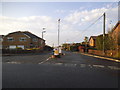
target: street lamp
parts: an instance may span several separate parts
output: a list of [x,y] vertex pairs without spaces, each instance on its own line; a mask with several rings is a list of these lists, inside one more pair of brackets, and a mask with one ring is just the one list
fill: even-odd
[[58,21],[58,53],[59,51],[59,40],[60,28],[60,18]]
[[44,29],[43,27],[42,36],[42,40],[43,38],[43,33],[47,32],[43,30],[45,30],[45,27]]
[[58,48],[59,46],[59,40],[60,28],[60,18],[58,21]]

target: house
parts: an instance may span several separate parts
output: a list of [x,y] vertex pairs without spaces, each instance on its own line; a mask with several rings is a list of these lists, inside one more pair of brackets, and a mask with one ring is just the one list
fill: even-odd
[[116,47],[115,45],[116,49],[120,50],[120,22],[119,20],[112,30],[112,36],[116,44]]
[[0,35],[0,42],[4,41],[3,40],[4,35]]
[[4,35],[0,35],[0,49],[2,49],[2,44]]
[[96,45],[96,40],[97,36],[91,36],[89,40],[89,46],[91,47],[95,47]]
[[119,20],[112,30],[112,36],[116,42],[116,43],[120,45],[120,22]]
[[19,31],[10,33],[9,34],[4,36],[2,44],[3,49],[11,49],[20,48],[25,49],[34,48],[38,48],[43,49],[45,46],[45,40],[35,35],[30,32],[26,31]]

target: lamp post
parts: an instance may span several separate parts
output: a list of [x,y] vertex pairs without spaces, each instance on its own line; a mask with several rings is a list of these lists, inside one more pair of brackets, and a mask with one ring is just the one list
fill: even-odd
[[43,30],[45,30],[45,27],[44,29],[43,27],[42,36],[42,40],[43,38],[43,33],[47,32]]
[[59,40],[60,28],[60,18],[58,21],[58,53],[59,51]]
[[60,18],[58,21],[58,47],[59,45],[59,39],[60,27]]

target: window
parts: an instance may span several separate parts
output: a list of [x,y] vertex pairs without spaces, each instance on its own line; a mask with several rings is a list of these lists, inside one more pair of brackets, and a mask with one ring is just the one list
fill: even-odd
[[26,41],[26,37],[20,37],[20,39],[18,40],[22,41]]
[[7,40],[10,41],[14,41],[14,38],[12,37],[7,37]]
[[37,42],[39,40],[37,38],[33,38],[33,42]]

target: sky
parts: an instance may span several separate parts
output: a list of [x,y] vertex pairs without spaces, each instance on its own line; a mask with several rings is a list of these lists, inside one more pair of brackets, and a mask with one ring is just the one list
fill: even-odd
[[[46,40],[46,44],[52,46],[54,45],[57,46],[58,42],[57,43],[58,37],[57,39],[58,33],[58,19],[60,19],[60,44],[65,43],[72,43],[81,42],[83,41],[85,36],[91,37],[89,36],[94,36],[102,34],[103,22],[103,17],[100,16],[102,16],[105,11],[106,15],[106,34],[109,27],[110,28],[116,24],[118,20],[118,3],[114,2],[0,2],[0,34],[2,35],[6,35],[9,33],[17,31],[29,31],[34,34],[40,37],[42,36],[42,32],[44,27],[46,32],[45,34],[44,32],[44,39]],[[89,26],[96,21],[99,17],[101,17],[94,25],[90,27]]]

